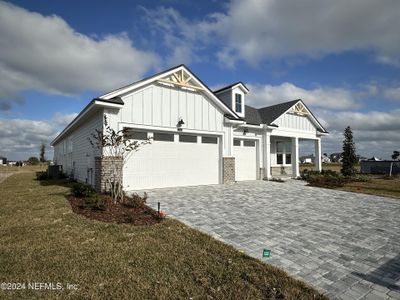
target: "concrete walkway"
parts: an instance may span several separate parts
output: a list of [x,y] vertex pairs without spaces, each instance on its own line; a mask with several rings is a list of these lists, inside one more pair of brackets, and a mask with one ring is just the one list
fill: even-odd
[[[226,185],[216,185],[150,190],[148,202],[152,207],[157,208],[157,202],[161,202],[161,209],[185,223],[245,251],[249,255],[282,268],[295,277],[307,282],[334,299],[400,299],[400,200],[310,187],[304,186],[302,181],[289,181],[284,183],[256,181]],[[263,247],[272,250],[272,258],[262,258]]]

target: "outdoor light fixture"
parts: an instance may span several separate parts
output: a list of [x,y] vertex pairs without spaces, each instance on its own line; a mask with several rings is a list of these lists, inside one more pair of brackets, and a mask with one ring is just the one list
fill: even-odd
[[177,124],[177,127],[180,127],[185,124],[185,123],[181,117]]
[[244,128],[243,133],[243,135],[247,135],[245,134],[248,133],[248,128]]

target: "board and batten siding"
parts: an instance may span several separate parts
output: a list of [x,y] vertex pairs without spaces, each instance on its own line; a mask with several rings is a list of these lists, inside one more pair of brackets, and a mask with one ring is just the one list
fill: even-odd
[[172,87],[153,84],[145,88],[123,97],[124,105],[119,114],[119,122],[160,127],[176,128],[180,117],[184,122],[182,128],[185,129],[218,132],[224,131],[223,118],[223,112],[218,108],[208,99],[203,94]]
[[294,114],[286,113],[273,122],[280,127],[278,128],[287,128],[304,131],[315,132],[316,132],[316,128],[315,126],[310,120],[307,116],[296,115]]
[[100,150],[93,148],[88,139],[91,135],[97,129],[101,130],[103,126],[103,110],[100,110],[76,127],[77,128],[66,136],[54,146],[54,163],[58,165],[62,165],[64,173],[72,176],[79,181],[94,185],[95,172],[94,157],[100,156]]

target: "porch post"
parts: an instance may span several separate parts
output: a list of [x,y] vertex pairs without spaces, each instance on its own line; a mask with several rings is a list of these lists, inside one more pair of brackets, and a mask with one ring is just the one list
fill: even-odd
[[267,180],[271,179],[271,155],[270,138],[270,134],[267,130],[264,137],[264,176]]
[[318,137],[315,141],[315,169],[316,171],[320,171],[322,170],[321,153],[321,139],[319,138]]
[[299,177],[300,176],[299,167],[299,146],[298,137],[293,137],[292,140],[292,177],[295,178]]

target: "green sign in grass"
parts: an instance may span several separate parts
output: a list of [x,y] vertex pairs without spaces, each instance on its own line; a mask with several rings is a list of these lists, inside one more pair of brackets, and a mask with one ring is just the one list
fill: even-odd
[[270,257],[271,255],[271,250],[267,249],[263,249],[263,257]]

